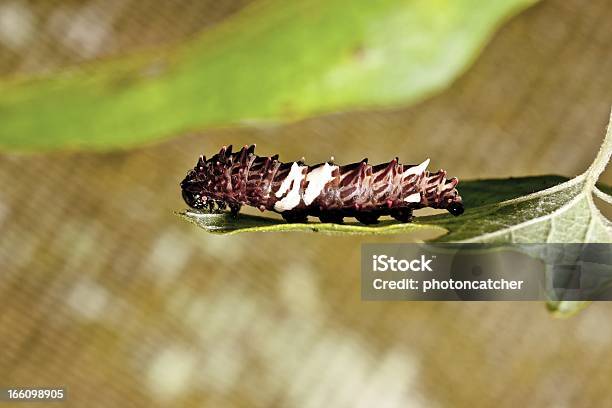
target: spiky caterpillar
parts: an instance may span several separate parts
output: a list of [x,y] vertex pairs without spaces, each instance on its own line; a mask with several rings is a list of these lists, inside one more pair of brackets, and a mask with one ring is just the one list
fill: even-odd
[[308,216],[316,216],[323,222],[341,223],[344,217],[353,217],[365,224],[377,223],[380,216],[389,215],[402,222],[411,221],[413,209],[428,207],[448,210],[452,215],[460,215],[464,211],[462,201],[455,187],[459,183],[457,178],[446,179],[446,170],[431,173],[426,170],[429,159],[418,165],[399,164],[397,158],[388,163],[372,166],[367,163],[367,158],[359,162],[342,166],[327,162],[312,166],[305,165],[303,161],[284,163],[278,161],[278,155],[270,157],[261,157],[254,154],[255,145],[243,147],[239,152],[233,154],[231,144],[207,160],[204,156],[200,157],[194,169],[190,170],[181,184],[183,198],[190,207],[198,209],[223,210],[229,207],[233,215],[237,215],[243,204],[280,213],[287,222],[305,222]]

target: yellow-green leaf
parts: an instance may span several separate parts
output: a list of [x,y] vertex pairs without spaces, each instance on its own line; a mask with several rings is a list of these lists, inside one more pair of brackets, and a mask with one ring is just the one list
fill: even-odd
[[141,54],[93,64],[85,69],[75,69],[39,79],[0,79],[0,149],[27,150],[45,150],[61,148],[107,149],[132,146],[175,135],[181,131],[256,121],[275,121],[340,110],[411,103],[445,87],[464,70],[503,20],[532,4],[537,0],[382,0],[378,1],[312,0],[295,1],[261,0],[182,46],[159,53]]

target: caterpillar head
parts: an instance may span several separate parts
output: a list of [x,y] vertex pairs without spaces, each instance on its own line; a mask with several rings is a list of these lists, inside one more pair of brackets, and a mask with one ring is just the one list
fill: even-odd
[[[197,209],[202,209],[206,207],[212,210],[216,206],[223,208],[223,193],[227,194],[231,189],[230,181],[228,175],[232,164],[239,153],[232,155],[232,145],[224,146],[218,154],[214,155],[207,161],[205,156],[200,156],[194,168],[189,171],[183,181],[181,182],[182,196],[185,202],[191,207]],[[254,146],[248,149],[243,149],[248,153],[252,153]]]
[[195,170],[191,170],[184,179],[181,183],[182,195],[183,199],[188,206],[195,209],[203,209],[206,205],[208,198],[202,191],[201,185],[198,181],[198,175]]
[[182,196],[186,204],[190,207],[196,209],[202,209],[206,207],[210,198],[210,193],[206,188],[209,184],[208,176],[210,172],[209,165],[205,156],[200,156],[195,167],[189,171],[181,183]]

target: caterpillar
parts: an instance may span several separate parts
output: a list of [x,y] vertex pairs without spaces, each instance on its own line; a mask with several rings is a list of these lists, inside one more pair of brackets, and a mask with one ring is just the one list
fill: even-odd
[[245,146],[238,152],[233,153],[231,144],[207,160],[205,156],[200,156],[195,167],[189,172],[180,184],[184,201],[192,208],[216,211],[228,209],[236,217],[242,205],[247,205],[280,213],[287,222],[306,222],[308,216],[318,217],[321,222],[342,223],[345,217],[353,217],[363,224],[376,224],[380,216],[389,215],[402,223],[411,221],[413,209],[428,207],[448,210],[452,215],[459,216],[464,210],[462,200],[456,189],[458,178],[446,178],[447,173],[443,170],[431,173],[426,170],[429,163],[429,158],[418,165],[399,164],[398,157],[385,164],[369,165],[367,157],[359,162],[341,166],[334,165],[333,160],[311,166],[305,165],[303,160],[287,163],[280,162],[277,155],[266,157],[254,155],[255,145]]

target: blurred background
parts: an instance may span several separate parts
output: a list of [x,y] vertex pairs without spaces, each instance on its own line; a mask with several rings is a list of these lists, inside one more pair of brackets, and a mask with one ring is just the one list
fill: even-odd
[[[334,155],[338,163],[353,162],[367,155],[373,163],[397,156],[408,162],[431,157],[433,169],[443,167],[461,179],[557,174],[571,177],[587,169],[605,133],[612,97],[612,4],[606,0],[544,0],[501,21],[459,75],[438,91],[401,103],[332,110],[290,121],[225,125],[176,132],[145,144],[97,150],[68,147],[25,153],[3,149],[0,160],[0,386],[63,386],[69,390],[65,406],[186,407],[271,407],[566,406],[604,406],[612,404],[608,380],[612,375],[612,327],[609,323],[612,304],[598,303],[566,321],[552,318],[542,303],[361,302],[360,297],[359,253],[362,242],[406,242],[404,236],[370,237],[283,233],[214,236],[180,220],[173,212],[184,207],[177,185],[200,153],[213,154],[221,145],[256,143],[259,154],[279,153],[286,162],[303,156],[313,164]],[[87,75],[100,65],[143,53],[155,57],[227,25],[244,13],[262,6],[260,1],[4,0],[0,2],[0,120],[8,120],[12,110],[2,93],[10,87],[13,106],[16,81],[34,81],[59,75]],[[609,171],[601,181],[612,184]],[[20,138],[17,132],[0,138]]]

